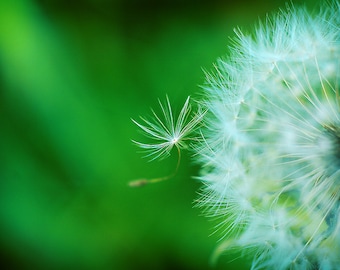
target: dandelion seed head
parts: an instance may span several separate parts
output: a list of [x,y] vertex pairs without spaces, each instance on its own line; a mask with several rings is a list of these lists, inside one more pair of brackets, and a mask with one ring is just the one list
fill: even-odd
[[204,118],[204,127],[201,132],[203,140],[195,146],[196,157],[203,168],[199,178],[204,184],[201,193],[200,205],[205,207],[207,215],[219,218],[222,237],[227,239],[228,245],[222,245],[224,250],[238,246],[254,255],[252,269],[274,268],[279,269],[335,269],[340,263],[339,221],[340,207],[340,97],[340,5],[334,1],[323,7],[317,15],[311,15],[303,8],[289,7],[259,24],[254,35],[247,35],[236,29],[236,38],[229,57],[218,59],[213,73],[206,73],[206,84],[202,87],[207,96],[202,103],[208,111]]
[[[206,82],[203,86],[204,96],[199,102],[201,108],[192,114],[188,97],[178,115],[174,115],[168,96],[165,103],[159,102],[161,113],[152,112],[152,119],[141,117],[141,121],[132,120],[152,142],[136,142],[152,160],[166,158],[174,147],[179,150],[187,147],[187,140],[191,140],[190,149],[194,154],[194,159],[202,168],[198,178],[203,184],[198,202],[206,215],[220,221],[216,227],[221,233],[221,243],[215,255],[230,249],[239,248],[253,257],[251,269],[337,269],[340,264],[340,51],[340,4],[333,0],[320,9],[318,14],[311,15],[306,9],[290,6],[273,16],[269,16],[255,28],[254,34],[246,34],[237,29],[233,46],[228,57],[221,58],[217,61],[213,72],[206,72]],[[135,186],[143,185],[149,181],[144,179],[131,183]],[[165,178],[157,178],[152,181],[160,181]],[[199,132],[194,135],[199,125]]]

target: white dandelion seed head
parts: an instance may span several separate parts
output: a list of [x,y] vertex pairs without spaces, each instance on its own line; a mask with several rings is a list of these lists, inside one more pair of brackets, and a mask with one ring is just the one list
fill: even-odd
[[204,118],[204,127],[201,131],[202,139],[196,146],[196,159],[202,166],[200,179],[204,185],[198,205],[205,206],[207,215],[219,217],[222,234],[228,244],[223,249],[238,247],[248,250],[254,257],[252,269],[336,269],[340,264],[340,94],[340,5],[335,1],[320,9],[318,15],[311,15],[303,8],[290,7],[274,16],[269,17],[255,29],[255,35],[247,35],[237,30],[237,38],[228,58],[218,60],[214,72],[206,74],[206,83],[203,88],[205,95],[204,105],[208,112]]

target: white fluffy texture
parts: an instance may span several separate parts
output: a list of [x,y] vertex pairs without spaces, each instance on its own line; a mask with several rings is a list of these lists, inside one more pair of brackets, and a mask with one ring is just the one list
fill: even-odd
[[189,120],[189,116],[191,111],[191,107],[189,103],[190,97],[187,98],[177,118],[175,120],[168,96],[166,96],[166,102],[164,105],[159,99],[159,103],[161,110],[161,114],[157,116],[156,111],[152,110],[153,117],[151,121],[140,116],[141,122],[138,122],[132,119],[133,122],[142,130],[146,137],[153,139],[154,143],[145,143],[134,141],[137,145],[143,149],[148,153],[145,157],[152,157],[151,160],[160,159],[169,156],[171,151],[174,146],[179,150],[185,147],[184,141],[188,138],[188,134],[192,132],[203,118],[205,112],[200,111],[195,113]]
[[200,204],[206,208],[209,215],[220,218],[221,225],[227,245],[225,249],[239,247],[247,249],[254,256],[252,269],[337,269],[340,264],[340,223],[339,219],[340,181],[340,102],[339,98],[340,68],[340,9],[338,3],[334,2],[314,16],[309,15],[305,9],[289,8],[259,25],[253,37],[238,32],[236,42],[228,59],[220,59],[213,74],[207,74],[207,83],[204,88],[207,97],[203,103],[208,111],[202,132],[202,144],[196,146],[197,158],[202,167],[200,179],[204,182]]

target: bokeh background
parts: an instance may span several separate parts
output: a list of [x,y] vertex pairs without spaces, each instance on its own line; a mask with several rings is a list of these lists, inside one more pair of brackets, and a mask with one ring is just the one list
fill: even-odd
[[[199,168],[192,164],[189,155],[184,154],[178,174],[171,180],[137,189],[128,188],[127,182],[137,178],[161,176],[172,172],[176,165],[176,155],[163,161],[146,162],[130,139],[144,140],[130,119],[150,113],[150,107],[157,107],[157,98],[163,99],[167,93],[175,107],[180,108],[188,95],[197,96],[204,81],[203,69],[211,70],[217,57],[227,54],[234,28],[251,29],[257,20],[285,5],[285,1],[279,0],[256,1],[250,0],[227,1],[217,0],[73,0],[0,0],[0,6],[0,154],[0,235],[1,269],[237,269],[248,268],[250,264],[239,258],[239,252],[223,255],[214,266],[210,264],[212,254],[223,232],[214,233],[217,222],[202,216],[200,209],[193,207],[200,185],[192,176],[197,175]],[[298,4],[304,1],[293,1]]]

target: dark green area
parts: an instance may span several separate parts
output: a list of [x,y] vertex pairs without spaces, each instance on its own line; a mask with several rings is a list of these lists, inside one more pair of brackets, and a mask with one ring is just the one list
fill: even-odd
[[190,164],[190,157],[184,155],[179,172],[172,180],[138,189],[130,189],[126,183],[136,178],[161,176],[172,172],[176,163],[176,154],[165,161],[148,163],[130,141],[144,139],[130,120],[149,113],[150,106],[157,107],[157,98],[164,99],[166,92],[175,106],[180,107],[188,95],[196,96],[204,79],[202,68],[210,70],[216,58],[227,53],[234,26],[249,29],[260,18],[284,5],[284,1],[224,1],[182,0],[153,1],[139,0],[27,1],[2,0],[0,4],[0,140],[1,144],[0,193],[0,238],[1,264],[9,269],[207,269],[240,269],[244,260],[236,259],[239,254],[223,255],[216,266],[209,266],[210,258],[222,233],[212,234],[215,223],[200,215],[201,210],[193,207],[200,184],[190,177],[198,175],[198,168]]

